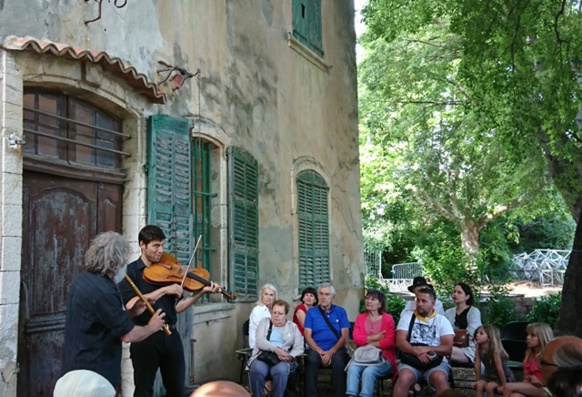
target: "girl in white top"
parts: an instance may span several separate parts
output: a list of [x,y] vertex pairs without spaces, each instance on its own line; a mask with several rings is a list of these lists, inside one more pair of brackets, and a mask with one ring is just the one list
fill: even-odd
[[256,342],[256,330],[261,319],[271,317],[271,310],[273,302],[277,299],[277,289],[271,284],[266,284],[260,289],[259,299],[256,303],[256,305],[251,312],[249,318],[249,346],[254,349]]

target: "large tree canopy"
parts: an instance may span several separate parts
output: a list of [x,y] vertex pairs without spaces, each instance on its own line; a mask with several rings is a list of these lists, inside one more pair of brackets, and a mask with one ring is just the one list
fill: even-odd
[[[500,143],[504,149],[504,157],[514,161],[521,156],[531,159],[534,169],[540,163],[533,146],[546,159],[548,173],[568,204],[575,219],[579,222],[582,209],[582,150],[581,121],[582,18],[581,1],[531,0],[371,0],[363,13],[369,30],[364,39],[369,43],[380,42],[391,45],[408,40],[423,40],[429,43],[444,42],[455,54],[454,73],[445,76],[454,78],[450,90],[457,95],[441,99],[451,101],[450,106],[456,106],[455,100],[463,100],[470,128],[458,133],[462,135],[471,130],[489,134],[493,143]],[[575,288],[577,275],[582,273],[582,223],[578,222],[573,252],[566,276],[560,319],[557,332],[582,334],[582,290]],[[432,57],[410,58],[410,68],[416,68],[420,63],[437,64],[440,56],[450,56],[446,49],[436,45]],[[429,84],[426,79],[417,81],[416,85],[425,86]],[[426,89],[427,96],[431,102],[431,89]],[[469,134],[471,140],[476,134]],[[433,30],[434,36],[427,35]]]
[[451,34],[447,24],[441,22],[420,28],[418,32],[389,42],[377,40],[366,43],[369,53],[359,67],[362,85],[360,100],[361,123],[369,130],[362,152],[377,151],[383,153],[382,162],[371,162],[377,170],[382,170],[383,177],[393,182],[401,193],[405,191],[424,207],[431,207],[457,226],[461,233],[461,243],[469,263],[474,263],[478,250],[480,232],[486,224],[508,211],[531,203],[546,186],[547,168],[539,146],[534,142],[521,147],[519,157],[496,137],[496,131],[487,129],[488,123],[472,104],[466,81],[460,74],[459,68],[462,52],[455,35]]

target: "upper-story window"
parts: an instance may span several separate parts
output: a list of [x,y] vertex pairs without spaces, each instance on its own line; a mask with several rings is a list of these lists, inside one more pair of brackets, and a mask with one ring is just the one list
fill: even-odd
[[322,41],[322,28],[321,5],[321,0],[293,0],[293,37],[303,44],[320,57],[324,56]]

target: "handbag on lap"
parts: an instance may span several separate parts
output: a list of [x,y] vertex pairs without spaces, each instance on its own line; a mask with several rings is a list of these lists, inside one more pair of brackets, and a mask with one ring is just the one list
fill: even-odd
[[[421,371],[425,371],[429,369],[433,368],[439,365],[442,361],[444,357],[434,354],[429,362],[423,362],[415,355],[410,353],[400,352],[400,361],[405,364],[409,365]],[[407,341],[413,346],[428,346],[427,344],[417,343],[410,343],[412,329],[415,321],[416,317],[413,313],[409,327],[407,338]]]

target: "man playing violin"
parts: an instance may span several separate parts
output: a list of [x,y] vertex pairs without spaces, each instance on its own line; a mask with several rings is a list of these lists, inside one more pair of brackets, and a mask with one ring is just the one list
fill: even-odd
[[86,271],[80,274],[70,286],[67,305],[62,375],[75,370],[88,370],[99,374],[105,378],[115,387],[119,386],[121,379],[121,370],[122,342],[138,342],[159,331],[164,324],[164,314],[159,310],[140,326],[134,325],[128,316],[139,316],[146,308],[145,303],[141,302],[133,306],[127,313],[123,311],[122,301],[116,283],[124,277],[126,268],[125,264],[129,253],[129,246],[122,236],[109,230],[96,236],[84,256],[84,264]]
[[[205,293],[220,293],[220,286],[212,282],[190,297],[183,297],[183,289],[180,284],[160,285],[154,285],[144,281],[143,274],[145,268],[159,262],[164,250],[165,234],[158,226],[148,225],[141,230],[138,237],[141,254],[140,258],[128,265],[127,274],[146,298],[155,301],[152,305],[154,309],[161,309],[166,315],[165,320],[172,333],[168,336],[161,332],[156,333],[139,343],[132,343],[130,347],[130,353],[134,369],[134,380],[135,386],[134,397],[153,397],[153,386],[157,370],[160,369],[164,386],[166,390],[166,397],[183,397],[185,393],[185,367],[184,352],[180,336],[176,329],[177,314],[184,311],[194,304]],[[119,286],[126,309],[130,311],[139,300],[132,288],[127,282],[121,281]],[[149,312],[145,312],[139,316],[132,319],[136,325],[146,324],[152,316]]]

